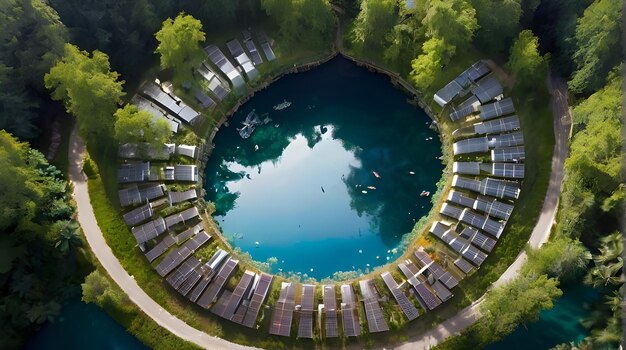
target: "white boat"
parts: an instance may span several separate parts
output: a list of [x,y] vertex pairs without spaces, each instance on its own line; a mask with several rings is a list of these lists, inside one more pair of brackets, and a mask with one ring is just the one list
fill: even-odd
[[278,111],[289,107],[292,103],[286,100],[283,101],[283,102],[274,106],[273,109]]

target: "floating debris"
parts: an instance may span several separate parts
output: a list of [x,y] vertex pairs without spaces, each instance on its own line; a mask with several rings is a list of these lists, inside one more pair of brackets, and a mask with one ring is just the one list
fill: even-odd
[[387,255],[386,260],[390,260],[390,256],[389,258]]
[[413,171],[409,171],[410,176],[411,175],[415,175],[415,172]]
[[430,192],[428,191],[423,190],[420,195],[420,196],[425,197],[429,196],[430,194]]
[[365,194],[369,193],[365,190],[360,191],[364,194]]
[[372,171],[372,174],[377,178],[381,178],[381,177],[376,171]]
[[257,241],[256,240],[255,244],[257,247],[261,244]]
[[315,270],[312,268],[311,267],[310,272],[313,272]]
[[391,250],[392,254],[397,254],[398,250],[397,248],[394,248]]
[[380,259],[380,257],[378,256],[376,256],[376,259]]
[[368,267],[370,267],[370,264],[368,263],[365,265]]
[[278,111],[289,107],[292,103],[286,100],[283,101],[283,102],[274,106],[273,109]]
[[363,252],[360,248],[358,252],[361,253]]
[[324,194],[325,192],[325,191],[323,187],[324,186],[321,186],[321,190]]
[[254,148],[256,152],[257,150],[258,152],[259,148],[258,143],[257,146],[256,144]]
[[374,186],[367,186],[368,189],[372,190],[376,190],[376,187]]

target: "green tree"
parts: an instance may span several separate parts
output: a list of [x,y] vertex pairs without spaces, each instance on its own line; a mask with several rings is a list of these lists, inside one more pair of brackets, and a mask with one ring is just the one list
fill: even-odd
[[155,34],[158,44],[155,52],[160,55],[160,64],[163,69],[172,68],[176,74],[177,80],[181,82],[191,78],[192,68],[203,58],[203,53],[201,45],[205,40],[205,34],[202,29],[202,23],[190,15],[181,12],[173,21],[170,17],[164,21],[161,29]]
[[542,274],[546,274],[550,277],[556,277],[562,282],[573,282],[586,270],[588,264],[591,259],[591,255],[584,245],[580,241],[571,239],[566,237],[560,237],[543,245],[541,248],[528,250],[528,260],[523,268],[523,272],[527,274],[533,273],[538,275]]
[[34,125],[34,121],[37,117],[36,110],[37,105],[36,101],[29,95],[14,68],[6,66],[0,62],[0,128],[18,136],[24,138],[29,139],[35,136],[39,132]]
[[471,44],[474,33],[478,28],[478,23],[476,17],[476,11],[468,1],[464,0],[428,0],[426,3],[426,12],[422,22],[426,29],[426,35],[431,38],[434,37],[444,40],[447,44],[456,47],[467,47]]
[[489,336],[492,341],[496,340],[512,332],[521,324],[526,324],[538,320],[541,310],[553,308],[553,300],[561,296],[562,292],[558,287],[558,279],[549,278],[545,275],[523,274],[509,282],[496,288],[487,294],[485,301],[480,307],[483,317],[479,324],[483,334]]
[[431,38],[423,44],[423,53],[411,62],[412,70],[410,74],[410,78],[419,90],[424,91],[432,85],[443,66],[447,64],[455,52],[455,48],[447,44],[443,39],[435,38]]
[[328,45],[334,34],[334,16],[328,0],[261,0],[261,4],[263,9],[272,20],[278,24],[283,43],[287,46],[298,45],[317,47]]
[[507,66],[511,71],[521,85],[525,87],[531,84],[535,84],[544,74],[548,67],[548,57],[540,55],[538,47],[539,45],[538,38],[529,30],[525,30],[520,32],[518,37],[511,49]]
[[117,72],[111,71],[108,56],[97,50],[90,55],[85,51],[80,51],[77,47],[66,43],[64,56],[56,64],[44,78],[46,88],[50,89],[52,98],[56,100],[63,101],[68,111],[77,118],[80,133],[89,141],[100,136],[108,136],[113,134],[113,116],[117,105],[124,93],[122,89],[123,81],[118,81],[119,76]]
[[396,1],[392,0],[363,0],[361,3],[360,11],[355,21],[352,34],[354,42],[360,43],[367,47],[375,48],[383,46],[386,36],[392,28],[397,20]]
[[86,276],[84,283],[81,284],[82,290],[82,300],[86,303],[102,303],[113,290],[112,286],[107,277],[98,269],[96,269]]
[[132,104],[128,104],[122,108],[118,109],[115,113],[115,136],[118,141],[123,144],[128,143],[147,143],[154,146],[162,146],[169,139],[170,133],[170,129],[166,121],[161,118],[156,119],[148,112],[141,110],[136,106]]
[[579,19],[576,28],[576,50],[574,54],[574,59],[577,67],[568,84],[570,89],[574,92],[590,92],[598,89],[603,86],[607,74],[614,66],[620,62],[621,22],[621,17],[622,2],[618,0],[596,0],[584,11],[584,15]]
[[473,0],[471,1],[476,11],[476,16],[479,28],[476,33],[475,44],[488,52],[493,54],[504,53],[517,35],[520,27],[520,19],[522,12],[520,0]]

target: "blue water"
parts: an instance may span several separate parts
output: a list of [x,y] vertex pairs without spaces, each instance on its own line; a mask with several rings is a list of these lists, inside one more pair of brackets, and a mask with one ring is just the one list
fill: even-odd
[[148,348],[101,309],[93,304],[86,304],[79,301],[74,301],[65,305],[59,318],[53,323],[46,324],[41,330],[30,339],[25,348],[29,350],[62,350],[75,349],[108,350],[121,349],[128,350],[132,349],[143,350]]
[[[231,126],[220,129],[214,141],[216,147],[206,167],[207,199],[216,203],[216,217],[224,233],[234,245],[251,254],[254,259],[263,261],[275,256],[278,261],[272,268],[273,272],[294,272],[321,279],[339,271],[366,270],[395,260],[403,251],[396,250],[402,238],[431,207],[430,198],[419,196],[423,190],[434,193],[443,168],[440,158],[441,146],[437,132],[429,127],[431,120],[422,110],[409,104],[405,94],[391,85],[387,77],[370,72],[343,58],[336,58],[308,72],[287,76],[254,96],[229,121]],[[266,123],[257,127],[250,138],[242,139],[236,129],[252,110]],[[286,100],[292,103],[288,108],[276,111],[272,107]]]
[[581,320],[589,314],[589,305],[598,299],[599,293],[593,288],[582,285],[564,287],[563,296],[555,301],[553,309],[541,311],[539,321],[528,325],[519,327],[511,334],[499,342],[487,346],[484,350],[539,349],[549,349],[561,343],[578,342],[588,335],[588,331],[580,324]]

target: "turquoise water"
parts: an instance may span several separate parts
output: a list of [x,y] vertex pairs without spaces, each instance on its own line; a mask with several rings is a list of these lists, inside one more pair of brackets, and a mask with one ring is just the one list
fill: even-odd
[[79,349],[102,350],[128,350],[132,349],[142,350],[148,348],[96,305],[83,303],[78,300],[65,305],[59,318],[53,323],[49,323],[30,339],[25,348],[29,350],[56,350]]
[[525,327],[521,326],[504,339],[485,348],[486,350],[537,349],[549,349],[561,343],[578,342],[588,335],[587,331],[580,323],[581,319],[589,315],[589,305],[598,299],[599,295],[595,289],[582,285],[564,287],[562,297],[555,301],[553,309],[541,311],[540,320]]
[[[308,72],[287,76],[254,96],[229,121],[231,126],[220,129],[214,141],[216,147],[207,165],[205,184],[207,199],[216,202],[218,223],[234,245],[250,253],[255,260],[264,261],[271,257],[278,258],[271,270],[305,274],[319,279],[330,276],[337,271],[365,270],[393,261],[403,252],[396,250],[402,238],[431,207],[430,197],[420,196],[423,190],[434,193],[443,168],[440,158],[441,145],[437,132],[429,128],[431,121],[423,111],[407,103],[407,96],[391,85],[387,77],[370,72],[343,58],[336,58]],[[262,122],[246,140],[236,130],[253,110]],[[285,101],[292,102],[289,107],[278,111],[272,108]]]

